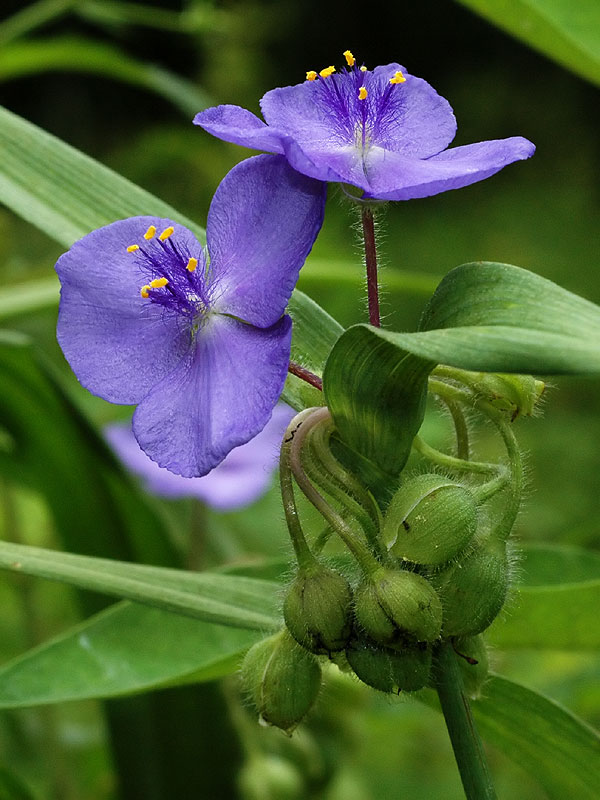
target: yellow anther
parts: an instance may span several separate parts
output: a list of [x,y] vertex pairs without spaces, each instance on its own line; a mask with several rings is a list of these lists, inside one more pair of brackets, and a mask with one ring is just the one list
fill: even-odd
[[367,67],[363,65],[363,66],[360,67],[360,71],[363,72],[369,71]]
[[164,287],[169,284],[168,283],[168,279],[164,277],[160,277],[152,280],[149,285],[152,288],[160,288]]
[[351,67],[355,65],[355,59],[351,51],[347,50],[343,52],[343,54],[346,60],[347,64]]
[[149,296],[149,289],[152,288],[148,285],[145,285],[141,288],[140,293],[142,297],[142,298],[147,299]]
[[160,241],[164,241],[170,237],[174,232],[174,227],[172,226],[168,226],[159,236]]
[[127,247],[127,252],[129,252],[129,253],[137,251],[139,249],[139,245],[135,244],[133,244]]
[[390,80],[390,84],[398,84],[402,83],[406,81],[406,79],[401,71],[397,71],[394,75]]
[[316,80],[318,76],[317,72],[313,70],[309,70],[306,74],[306,80],[311,81],[312,81]]
[[194,272],[197,267],[198,261],[195,257],[190,257],[186,266],[186,269],[190,272]]
[[154,225],[150,225],[145,234],[144,235],[144,239],[147,240],[151,240],[156,234],[156,228]]
[[326,78],[330,76],[336,71],[334,66],[328,66],[330,67],[325,68],[319,72],[319,74],[322,78]]
[[360,100],[364,100],[367,98],[368,94],[367,89],[363,86],[361,86],[359,90],[358,99]]

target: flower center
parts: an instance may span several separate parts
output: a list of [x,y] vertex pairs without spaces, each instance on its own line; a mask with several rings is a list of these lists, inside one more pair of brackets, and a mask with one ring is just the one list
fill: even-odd
[[319,102],[331,118],[334,128],[340,131],[344,140],[349,135],[364,157],[370,146],[376,139],[380,129],[386,126],[389,117],[394,116],[399,97],[395,96],[398,86],[406,81],[401,70],[397,70],[390,79],[385,79],[371,71],[364,65],[358,65],[351,51],[344,51],[347,66],[338,73],[333,65],[318,72],[311,70],[306,73],[306,80],[319,82]]
[[195,256],[190,253],[188,243],[178,240],[173,226],[169,226],[157,235],[157,228],[151,224],[144,234],[142,244],[133,244],[127,247],[127,252],[134,256],[136,264],[146,282],[140,288],[141,297],[168,310],[189,318],[194,328],[200,325],[202,319],[209,309],[209,294],[207,290],[204,257],[201,251]]

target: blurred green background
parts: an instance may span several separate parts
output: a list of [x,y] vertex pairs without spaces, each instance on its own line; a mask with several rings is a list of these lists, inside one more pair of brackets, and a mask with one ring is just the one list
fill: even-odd
[[[226,172],[249,152],[214,139],[190,123],[194,113],[207,105],[230,102],[258,111],[258,99],[271,87],[301,82],[306,70],[340,63],[346,47],[369,66],[396,61],[431,83],[453,106],[458,122],[457,144],[523,134],[538,146],[534,159],[511,166],[487,181],[431,198],[389,205],[380,221],[384,324],[398,330],[414,328],[427,296],[447,270],[467,261],[485,260],[515,263],[600,303],[599,102],[596,86],[504,33],[457,2],[428,0],[415,4],[329,2],[326,6],[297,2],[176,2],[118,3],[109,0],[27,3],[4,0],[0,20],[0,103],[94,157],[204,224],[212,193]],[[168,790],[141,781],[133,758],[129,780],[109,746],[99,704],[89,703],[2,713],[0,727],[1,764],[10,764],[39,798],[98,800],[116,797],[236,797],[232,782],[208,784],[208,772],[230,772],[241,756],[222,745],[232,735],[227,721],[206,729],[224,710],[205,712],[224,700],[203,686],[198,702],[198,727],[189,752],[171,760],[182,778]],[[379,799],[402,797],[460,799],[461,789],[440,719],[430,709],[412,702],[392,702],[354,688],[332,685],[330,709],[324,701],[312,731],[319,748],[342,767],[327,790],[314,788],[313,797]],[[598,548],[600,437],[596,380],[556,379],[548,392],[544,416],[519,423],[518,436],[528,455],[530,486],[516,535],[523,541],[544,541]],[[298,285],[345,325],[366,319],[361,256],[352,210],[332,186],[323,230]],[[599,661],[592,653],[496,652],[496,669],[562,701],[592,724],[600,723]],[[70,593],[60,586],[9,578],[1,582],[0,652],[5,660],[66,627],[79,614]],[[247,511],[223,515],[206,511],[207,564],[235,561],[250,554],[280,555],[288,551],[275,491]],[[5,210],[0,210],[0,288],[51,276],[60,250],[48,237]],[[98,426],[122,412],[80,391],[55,342],[56,306],[6,319],[4,325],[33,335]],[[16,519],[22,542],[51,546],[55,542],[47,509],[36,494],[5,483],[3,529]],[[535,800],[547,796],[526,775],[494,751],[491,756],[500,796]],[[192,508],[186,502],[160,506],[175,531],[188,524]],[[152,752],[141,731],[134,732],[141,752]],[[344,726],[348,740],[342,748],[333,731]],[[20,797],[18,788],[1,789],[0,797]],[[176,713],[174,693],[163,699]],[[269,738],[271,733],[252,729],[252,736]],[[267,749],[286,748],[268,739]]]

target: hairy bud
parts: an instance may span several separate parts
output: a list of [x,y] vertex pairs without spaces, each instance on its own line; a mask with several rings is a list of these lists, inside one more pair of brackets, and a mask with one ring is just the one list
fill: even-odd
[[284,617],[288,629],[296,641],[312,653],[327,654],[341,650],[345,647],[351,632],[351,614],[352,592],[348,581],[339,573],[320,564],[314,567],[301,569],[290,587],[284,603]]
[[466,558],[431,576],[430,580],[437,590],[441,598],[443,609],[443,623],[442,632],[444,636],[474,636],[484,631],[497,616],[505,602],[508,586],[508,563],[505,544],[500,541],[489,539],[479,543]]
[[391,554],[398,558],[415,563],[432,566],[439,566],[446,563],[464,551],[475,534],[477,526],[477,507],[475,497],[468,489],[448,479],[436,474],[421,474],[407,481],[395,494],[386,513],[383,526],[383,540]]
[[375,642],[386,645],[407,641],[433,642],[440,635],[442,616],[442,609],[440,600],[436,592],[426,579],[416,573],[400,570],[395,571],[381,567],[360,585],[355,596],[355,616],[358,623]]
[[372,642],[357,639],[351,641],[346,649],[346,657],[355,674],[362,682],[382,692],[395,693],[402,691],[415,691],[426,686],[429,680],[432,656],[431,646],[419,644],[410,645],[400,648],[391,648],[380,646]]
[[279,728],[290,734],[306,715],[316,700],[320,688],[321,678],[321,669],[315,657],[299,646],[285,629],[278,633],[254,645],[248,652],[242,664],[241,673],[242,682],[258,712],[260,721]]
[[513,421],[520,415],[531,416],[542,396],[545,389],[545,383],[528,375],[481,373],[466,373],[472,376],[471,387],[477,394],[492,405],[498,411]]

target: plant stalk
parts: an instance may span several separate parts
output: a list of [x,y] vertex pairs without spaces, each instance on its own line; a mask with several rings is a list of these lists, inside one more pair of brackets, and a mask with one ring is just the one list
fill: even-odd
[[435,684],[467,800],[496,800],[497,796],[490,775],[482,743],[475,725],[468,699],[464,691],[456,657],[450,642],[446,641],[439,645],[434,665],[434,676]]
[[377,270],[377,257],[375,233],[374,220],[372,209],[365,206],[361,211],[365,256],[369,318],[370,324],[376,327],[381,327],[379,300],[379,292]]

